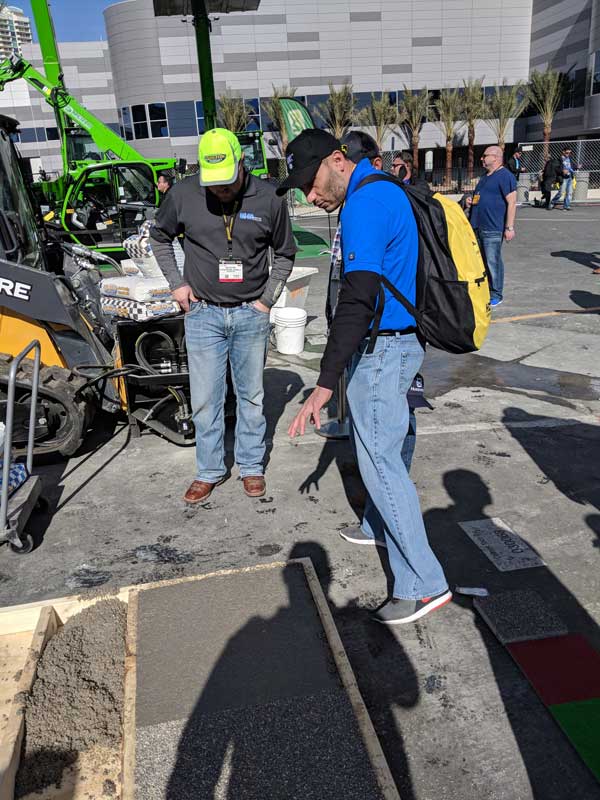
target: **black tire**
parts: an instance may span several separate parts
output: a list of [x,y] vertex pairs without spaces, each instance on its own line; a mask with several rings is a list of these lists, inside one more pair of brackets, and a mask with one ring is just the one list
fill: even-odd
[[18,555],[25,555],[30,553],[34,548],[34,540],[30,534],[26,534],[21,536],[22,547],[18,547],[11,543],[9,543],[10,550],[14,553]]
[[[49,405],[50,431],[48,438],[38,440],[35,445],[34,454],[59,453],[64,456],[71,456],[79,449],[93,416],[94,411],[91,395],[78,394],[78,390],[84,385],[85,379],[62,367],[41,367],[38,395],[38,403],[44,401]],[[17,392],[21,397],[31,391],[31,384],[33,373],[33,362],[29,358],[21,364],[17,373]],[[0,353],[0,385],[6,386],[12,357]]]

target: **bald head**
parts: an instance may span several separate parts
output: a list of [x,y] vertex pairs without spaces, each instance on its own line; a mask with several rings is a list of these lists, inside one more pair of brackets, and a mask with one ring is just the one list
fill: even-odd
[[497,145],[490,145],[485,150],[481,158],[483,166],[489,175],[503,165],[503,149]]

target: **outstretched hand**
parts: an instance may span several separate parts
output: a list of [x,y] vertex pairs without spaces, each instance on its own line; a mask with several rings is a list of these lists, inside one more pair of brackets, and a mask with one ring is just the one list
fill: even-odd
[[317,429],[320,429],[320,411],[322,407],[328,403],[333,394],[332,390],[327,389],[317,386],[309,396],[292,422],[288,430],[288,434],[292,438],[298,435],[304,435],[307,422],[312,422]]

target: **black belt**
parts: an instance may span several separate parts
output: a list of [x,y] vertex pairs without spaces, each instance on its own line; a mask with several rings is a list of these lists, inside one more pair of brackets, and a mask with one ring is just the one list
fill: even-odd
[[385,329],[378,331],[377,336],[386,336],[407,335],[417,333],[417,329],[414,325],[406,328],[397,330]]
[[254,299],[235,302],[214,302],[204,299],[200,299],[199,302],[203,302],[208,305],[223,308],[232,308],[239,307],[245,304],[256,302],[260,298],[254,298]]

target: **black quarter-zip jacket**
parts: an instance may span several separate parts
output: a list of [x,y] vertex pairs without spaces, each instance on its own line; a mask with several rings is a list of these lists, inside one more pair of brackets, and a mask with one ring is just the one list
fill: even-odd
[[[150,245],[172,290],[186,284],[191,287],[196,297],[215,303],[248,301],[259,299],[270,308],[276,300],[292,270],[296,248],[285,198],[278,197],[274,186],[247,173],[243,188],[237,199],[237,211],[233,224],[231,258],[242,260],[244,271],[243,282],[219,282],[219,260],[229,258],[229,249],[223,213],[230,221],[234,208],[234,203],[223,206],[210,190],[200,185],[198,175],[191,176],[172,187],[158,211],[150,236]],[[184,235],[185,262],[183,280],[178,272],[172,248],[172,240],[180,234]],[[274,256],[271,277],[269,275],[269,248],[273,249]]]

